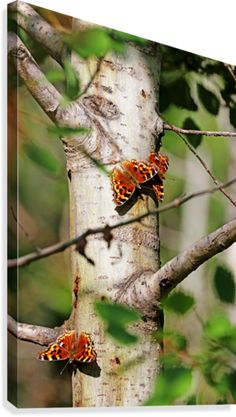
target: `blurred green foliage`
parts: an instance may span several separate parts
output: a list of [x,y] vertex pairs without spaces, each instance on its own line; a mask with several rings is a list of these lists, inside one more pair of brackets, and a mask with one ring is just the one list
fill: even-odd
[[50,126],[48,128],[48,132],[56,135],[56,137],[67,137],[75,135],[79,135],[88,134],[90,131],[90,129],[85,127],[77,127],[61,126],[54,124],[56,125]]
[[230,272],[227,268],[220,266],[218,266],[215,272],[214,279],[214,281],[216,292],[220,300],[220,301],[228,303],[235,303],[235,284],[234,277],[231,271]]
[[146,401],[144,405],[170,405],[174,404],[176,400],[182,397],[186,396],[186,393],[191,385],[192,379],[191,370],[182,366],[176,366],[175,368],[171,368],[165,367],[156,381],[154,387],[154,391],[150,399]]
[[162,302],[162,303],[165,309],[173,312],[177,314],[183,315],[189,311],[194,305],[194,298],[191,296],[184,293],[180,291],[176,291],[172,293]]
[[[191,135],[186,135],[186,138],[194,148],[196,148],[201,144],[202,140],[202,135],[195,134]],[[186,118],[183,124],[183,128],[189,130],[200,130],[197,124],[189,117],[187,118]]]
[[140,316],[137,311],[131,309],[124,305],[119,304],[115,304],[107,301],[105,302],[98,302],[98,300],[95,304],[95,310],[99,316],[103,319],[106,324],[106,330],[107,334],[113,337],[115,341],[121,344],[128,345],[135,343],[139,340],[135,335],[130,333],[126,328],[128,325],[139,320]]
[[65,93],[66,91],[66,95],[70,100],[74,100],[79,96],[80,90],[80,81],[74,67],[68,59],[64,59],[63,63],[65,75],[66,88]]
[[100,58],[110,51],[119,53],[124,52],[126,46],[126,42],[131,41],[138,44],[144,45],[147,41],[140,37],[118,31],[99,27],[94,28],[90,28],[76,31],[71,35],[63,35],[64,42],[75,52],[82,58],[87,59],[92,57],[96,57]]

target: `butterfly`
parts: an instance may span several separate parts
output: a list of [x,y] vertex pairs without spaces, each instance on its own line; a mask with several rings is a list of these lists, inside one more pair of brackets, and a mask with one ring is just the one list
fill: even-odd
[[121,162],[121,168],[114,168],[111,178],[112,182],[114,201],[116,205],[116,210],[121,216],[127,213],[133,205],[137,202],[138,198],[142,198],[142,194],[150,196],[158,206],[158,202],[163,200],[164,194],[164,189],[163,185],[164,175],[168,168],[169,162],[168,157],[159,153],[152,152],[149,156],[148,162],[138,162],[137,160],[133,159],[129,161],[127,160]]
[[50,344],[46,349],[38,353],[37,359],[44,361],[59,361],[68,359],[68,363],[72,363],[74,361],[89,363],[96,361],[97,355],[94,349],[94,345],[90,335],[88,333],[82,332],[78,338],[75,330],[71,330],[67,331],[58,337],[55,342]]

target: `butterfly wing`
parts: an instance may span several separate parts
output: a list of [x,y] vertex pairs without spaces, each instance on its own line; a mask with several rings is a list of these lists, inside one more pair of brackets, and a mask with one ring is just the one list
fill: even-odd
[[113,196],[114,196],[113,200],[116,205],[115,211],[116,210],[121,217],[128,212],[136,202],[138,199],[139,194],[136,190],[136,187],[130,175],[116,168],[112,171],[112,176]]
[[60,347],[57,343],[53,343],[49,345],[48,348],[43,351],[39,352],[38,357],[39,361],[40,360],[46,361],[44,360],[51,361],[57,361],[64,360],[69,358],[69,354],[67,350],[62,347]]
[[169,164],[169,160],[167,156],[159,153],[156,153],[152,152],[149,156],[149,161],[156,169],[159,175],[159,176],[163,177],[166,172],[168,169]]
[[156,176],[149,181],[142,185],[141,186],[141,193],[148,196],[152,198],[157,206],[158,206],[158,203],[162,201],[164,197],[164,191],[163,180],[159,177],[158,173]]
[[76,343],[75,348],[75,352],[73,356],[73,359],[80,362],[89,363],[96,361],[97,355],[94,349],[94,345],[90,335],[87,333],[82,332],[84,333],[81,333]]
[[117,206],[124,204],[128,199],[130,199],[135,190],[135,184],[133,183],[131,178],[124,172],[116,168],[115,168],[112,173],[112,183],[114,195],[114,201]]
[[152,164],[143,162],[139,162],[133,159],[134,160],[128,161],[124,161],[123,160],[122,165],[126,171],[128,171],[137,183],[138,184],[142,184],[149,180],[155,176],[157,172],[155,167]]
[[157,201],[162,201],[164,197],[164,188],[163,184],[155,184],[154,183],[153,188]]
[[56,339],[56,342],[52,343],[48,346],[48,348],[41,352],[39,352],[38,357],[39,360],[58,361],[68,359],[70,358],[70,353],[72,349],[75,342],[75,331],[68,331],[61,335]]

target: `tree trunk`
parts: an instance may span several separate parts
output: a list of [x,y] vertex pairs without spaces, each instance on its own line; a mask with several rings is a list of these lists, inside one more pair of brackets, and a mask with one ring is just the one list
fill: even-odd
[[[103,237],[91,236],[85,249],[86,255],[95,262],[95,266],[89,264],[87,260],[75,251],[71,253],[72,260],[73,310],[71,318],[78,333],[85,331],[91,333],[97,353],[97,362],[101,370],[100,377],[91,376],[78,371],[73,377],[73,405],[90,407],[109,406],[131,406],[140,405],[150,394],[155,377],[159,369],[159,345],[151,338],[152,331],[157,329],[156,311],[151,318],[147,317],[132,329],[139,337],[139,342],[130,348],[117,345],[104,331],[104,324],[97,316],[94,310],[94,301],[108,298],[119,303],[119,297],[126,288],[127,282],[133,281],[142,274],[152,274],[159,268],[159,240],[157,236],[157,218],[148,217],[140,223],[113,230],[113,238],[110,249]],[[102,61],[100,70],[86,93],[79,99],[93,127],[93,133],[83,141],[83,146],[90,155],[106,164],[109,170],[120,160],[136,158],[139,160],[146,159],[155,146],[153,134],[158,117],[155,111],[160,65],[160,54],[156,44],[150,44],[143,49],[130,43],[123,55],[108,54]],[[87,229],[100,225],[113,224],[121,220],[114,208],[110,178],[95,166],[77,150],[75,144],[66,142],[67,166],[70,173],[70,211],[71,237],[77,236]],[[84,86],[94,69],[94,62],[82,63],[76,59],[72,60],[76,63]],[[150,199],[138,202],[126,216],[126,219],[139,214],[152,205]],[[102,106],[100,96],[105,99]]]

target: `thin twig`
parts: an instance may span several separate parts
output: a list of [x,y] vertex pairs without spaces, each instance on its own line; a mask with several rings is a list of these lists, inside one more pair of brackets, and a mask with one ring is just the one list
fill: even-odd
[[176,133],[184,134],[189,135],[201,135],[205,136],[224,137],[236,137],[236,132],[226,131],[212,131],[202,130],[186,129],[180,128],[174,125],[168,123],[164,123],[163,127],[165,131],[166,130],[173,131]]
[[208,189],[189,194],[175,199],[171,202],[167,204],[157,208],[151,211],[146,212],[141,215],[116,224],[115,225],[99,227],[92,229],[88,229],[83,233],[81,235],[69,240],[57,243],[57,244],[42,249],[39,253],[35,252],[22,256],[17,259],[10,259],[8,262],[8,267],[10,268],[23,266],[28,265],[32,262],[52,255],[61,252],[65,250],[69,247],[76,244],[91,235],[102,234],[107,231],[107,227],[111,230],[140,221],[144,218],[148,216],[152,216],[165,211],[178,207],[191,199],[207,194],[211,194],[221,189],[229,186],[236,182],[236,178],[233,179],[223,184],[218,185],[215,187]]
[[[220,186],[220,185],[217,179],[212,173],[209,169],[207,165],[194,148],[188,141],[180,132],[176,130],[171,129],[169,130],[173,130],[184,142],[189,149],[195,156],[199,161],[205,170],[209,175],[212,178],[213,182],[220,188],[218,188],[232,204],[236,207],[236,201],[232,199],[232,198],[229,194],[224,191],[223,186]],[[168,123],[169,126],[172,127],[172,125]]]

